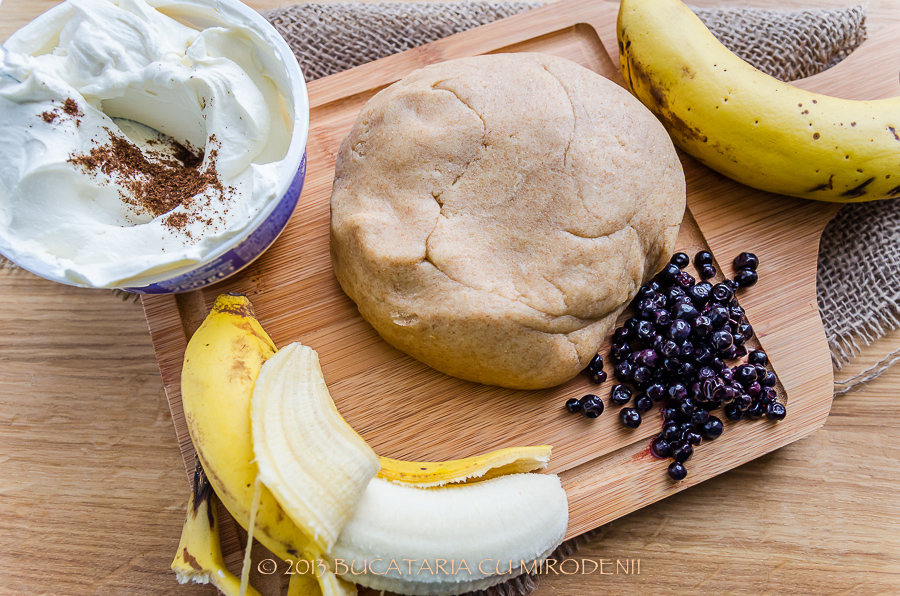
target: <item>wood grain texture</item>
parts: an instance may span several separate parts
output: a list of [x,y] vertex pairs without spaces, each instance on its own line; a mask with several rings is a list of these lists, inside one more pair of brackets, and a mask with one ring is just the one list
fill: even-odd
[[[186,499],[185,479],[140,308],[100,293],[66,288],[20,273],[0,272],[0,353],[0,569],[0,594],[178,594],[215,591],[177,585],[167,568],[180,533]],[[900,419],[894,398],[900,390],[900,371],[894,370],[873,384],[837,401],[824,431],[617,521],[603,539],[584,547],[582,556],[592,559],[643,559],[640,576],[549,576],[536,594],[600,592],[612,594],[694,594],[701,590],[725,594],[900,594],[900,508],[895,501],[900,465],[894,451],[900,434]],[[10,14],[24,22],[42,1],[5,0],[0,10],[0,40],[13,28]],[[810,4],[787,0],[780,7]],[[891,18],[900,19],[896,6]]]

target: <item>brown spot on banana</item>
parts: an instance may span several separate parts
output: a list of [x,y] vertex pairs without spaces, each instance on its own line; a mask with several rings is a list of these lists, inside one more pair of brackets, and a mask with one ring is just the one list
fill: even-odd
[[874,178],[870,178],[856,187],[848,190],[841,194],[841,197],[848,198],[858,198],[866,194],[866,187],[876,179]]
[[828,182],[819,185],[811,188],[809,192],[816,192],[820,191],[833,190],[833,181],[834,175],[832,174],[829,178]]
[[185,546],[182,553],[182,557],[193,569],[198,570],[203,570],[203,567],[199,563],[195,557],[189,553]]
[[898,186],[888,191],[887,196],[891,198],[893,198],[900,197],[900,185],[898,185]]
[[892,134],[895,139],[895,140],[900,141],[900,136],[898,136],[898,132],[894,126],[887,126],[888,129]]

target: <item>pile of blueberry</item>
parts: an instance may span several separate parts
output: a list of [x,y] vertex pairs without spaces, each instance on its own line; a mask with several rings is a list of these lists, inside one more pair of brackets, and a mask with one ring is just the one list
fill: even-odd
[[[640,427],[643,414],[658,404],[663,415],[663,429],[651,442],[651,451],[656,457],[674,459],[668,470],[671,479],[680,480],[687,476],[685,465],[703,439],[714,440],[724,431],[723,421],[710,413],[724,407],[724,416],[733,421],[766,418],[780,421],[786,417],[786,407],[777,401],[775,374],[767,368],[768,357],[761,349],[748,352],[745,344],[754,332],[734,293],[737,289],[754,285],[757,281],[758,257],[746,251],[734,259],[735,277],[714,285],[706,280],[716,275],[712,254],[703,250],[694,257],[694,264],[704,281],[699,282],[685,270],[691,260],[686,253],[676,253],[660,274],[640,289],[633,303],[635,315],[614,331],[609,358],[615,363],[614,375],[620,383],[612,388],[609,399],[612,405],[624,406],[633,400],[633,407],[623,407],[619,414],[621,424],[632,429]],[[604,411],[604,405],[598,396],[592,394],[566,401],[568,412],[582,412],[587,418],[596,418]],[[598,353],[586,369],[594,383],[606,381],[602,358]],[[727,362],[745,357],[746,361],[729,366]]]

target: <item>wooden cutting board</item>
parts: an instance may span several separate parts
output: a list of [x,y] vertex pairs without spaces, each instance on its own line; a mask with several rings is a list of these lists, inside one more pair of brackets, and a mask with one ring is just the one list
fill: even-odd
[[[143,303],[189,478],[196,460],[181,407],[180,376],[185,345],[220,292],[243,292],[253,301],[260,321],[279,346],[298,340],[318,350],[331,393],[345,418],[381,455],[408,459],[435,460],[459,458],[511,445],[553,444],[550,472],[560,473],[570,504],[570,538],[808,435],[822,425],[831,407],[833,377],[830,357],[816,303],[816,264],[820,234],[840,206],[772,195],[739,185],[683,156],[689,201],[677,248],[690,254],[707,247],[717,256],[720,272],[731,275],[730,259],[744,249],[760,256],[760,283],[738,294],[756,334],[752,344],[765,348],[782,383],[777,388],[788,408],[788,418],[776,424],[765,420],[728,423],[721,439],[697,447],[686,481],[671,483],[665,471],[668,462],[651,457],[647,442],[661,427],[658,413],[649,414],[636,432],[620,427],[615,406],[593,422],[564,412],[565,399],[598,392],[605,401],[613,380],[597,388],[583,375],[558,388],[527,392],[478,385],[442,375],[387,345],[363,319],[334,279],[329,257],[329,203],[336,151],[361,107],[373,94],[416,68],[449,59],[494,52],[537,51],[564,57],[620,82],[615,31],[616,5],[590,0],[566,0],[310,83],[311,128],[308,146],[309,172],[299,206],[283,235],[265,255],[243,272],[215,286],[182,295],[143,297]],[[900,53],[896,29],[884,30],[837,67],[799,83],[804,88],[847,98],[870,99],[900,95],[897,76]],[[237,558],[238,540],[225,540],[226,555]]]

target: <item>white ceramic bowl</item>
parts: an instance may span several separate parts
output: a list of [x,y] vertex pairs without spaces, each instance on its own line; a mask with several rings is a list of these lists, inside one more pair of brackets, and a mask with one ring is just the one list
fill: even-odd
[[[282,89],[290,91],[286,107],[293,112],[293,134],[276,189],[275,198],[259,211],[243,232],[219,244],[200,262],[151,276],[139,277],[124,290],[135,293],[150,294],[174,293],[194,290],[221,280],[238,272],[256,259],[274,242],[285,227],[297,204],[303,188],[306,171],[306,146],[309,129],[309,102],[304,77],[289,46],[271,25],[258,13],[238,0],[146,0],[149,5],[193,28],[202,29],[213,26],[240,26],[251,30],[266,43],[267,50],[256,54],[265,69]],[[31,22],[12,36],[29,35],[29,30],[55,20],[67,7],[62,3]],[[25,268],[42,277],[69,285],[79,285],[30,263]]]

